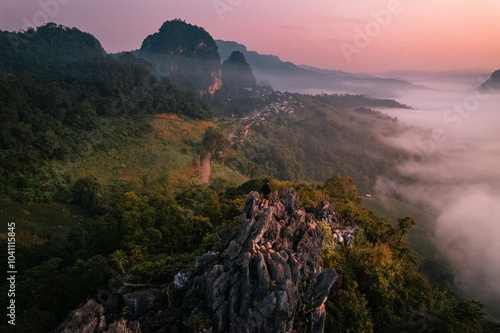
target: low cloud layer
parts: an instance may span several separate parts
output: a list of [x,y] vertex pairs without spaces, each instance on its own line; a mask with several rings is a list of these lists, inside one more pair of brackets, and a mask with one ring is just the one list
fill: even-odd
[[437,247],[448,260],[453,268],[456,279],[454,285],[456,291],[462,296],[480,300],[486,305],[488,314],[500,320],[500,235],[500,94],[486,94],[469,90],[460,92],[454,91],[438,91],[420,92],[403,96],[398,101],[413,106],[416,110],[391,110],[385,111],[411,127],[404,135],[388,140],[391,144],[405,148],[408,152],[407,157],[399,162],[400,179],[385,180],[384,184],[390,183],[392,188],[407,201],[431,212],[436,216],[433,238]]

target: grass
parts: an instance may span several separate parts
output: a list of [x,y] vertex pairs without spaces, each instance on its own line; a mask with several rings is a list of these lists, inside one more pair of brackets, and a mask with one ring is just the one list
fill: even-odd
[[237,171],[233,170],[225,165],[224,163],[216,160],[212,160],[211,168],[211,179],[218,178],[225,179],[236,185],[240,185],[249,180],[249,178],[242,174]]
[[[201,164],[200,147],[206,129],[217,125],[212,122],[179,118],[175,115],[165,114],[151,117],[141,124],[132,124],[133,128],[150,128],[141,134],[127,135],[126,130],[131,131],[131,126],[114,119],[103,119],[102,128],[106,129],[106,133],[96,131],[86,144],[90,147],[83,157],[74,156],[63,161],[53,160],[47,162],[47,168],[64,179],[70,179],[64,186],[69,196],[71,185],[79,178],[90,176],[96,177],[102,187],[102,196],[113,203],[111,196],[120,188],[139,193],[160,193],[170,195],[187,185],[201,184]],[[75,205],[56,203],[24,203],[13,201],[3,196],[0,200],[0,220],[5,221],[4,227],[10,222],[16,222],[16,231],[39,237],[66,237],[70,227],[82,222],[89,214]],[[223,162],[214,160],[211,178],[223,178],[239,185],[249,179],[245,176],[225,166]],[[5,230],[0,230],[0,237],[5,236]],[[106,146],[98,146],[100,141]]]
[[163,114],[152,117],[148,120],[151,130],[139,136],[121,138],[112,134],[107,140],[113,142],[114,146],[100,150],[96,149],[83,158],[72,161],[58,162],[57,168],[61,173],[69,175],[75,179],[91,176],[95,176],[101,184],[114,186],[125,183],[130,190],[147,193],[155,192],[170,193],[183,184],[200,183],[202,178],[198,177],[199,159],[199,146],[207,128],[216,125],[212,122],[193,120],[185,120],[175,115]]

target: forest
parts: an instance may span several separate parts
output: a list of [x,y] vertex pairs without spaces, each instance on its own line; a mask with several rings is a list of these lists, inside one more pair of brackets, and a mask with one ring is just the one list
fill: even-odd
[[[115,208],[107,214],[90,216],[65,228],[65,234],[38,236],[24,231],[18,241],[17,261],[18,265],[17,296],[19,312],[16,332],[44,332],[52,329],[64,320],[70,310],[82,305],[88,297],[102,300],[111,280],[131,283],[154,284],[176,295],[171,283],[175,274],[182,269],[189,267],[196,257],[208,251],[218,251],[222,243],[237,231],[239,226],[238,217],[242,212],[245,198],[248,192],[260,189],[263,179],[254,179],[237,187],[217,178],[209,185],[200,185],[188,187],[174,197],[155,195],[146,196],[130,192],[123,194]],[[360,227],[353,246],[337,249],[331,229],[325,225],[322,229],[326,236],[323,247],[322,266],[335,268],[341,277],[341,283],[332,289],[327,305],[327,332],[381,332],[405,330],[415,332],[422,328],[445,332],[461,332],[494,331],[496,324],[483,320],[482,305],[478,302],[456,298],[451,292],[431,284],[418,270],[419,260],[407,246],[406,237],[414,223],[412,217],[400,218],[398,226],[392,226],[386,218],[378,218],[361,206],[359,195],[352,181],[347,177],[332,177],[322,185],[300,184],[271,180],[271,188],[279,192],[290,187],[297,189],[303,208],[312,213],[325,197],[333,200],[341,217],[348,219]],[[164,299],[154,307],[165,311],[165,316],[176,309],[168,308],[168,301]],[[85,196],[92,197],[92,188],[86,188]],[[2,292],[6,292],[7,283],[2,283]],[[6,308],[6,298],[2,298],[2,308]]]

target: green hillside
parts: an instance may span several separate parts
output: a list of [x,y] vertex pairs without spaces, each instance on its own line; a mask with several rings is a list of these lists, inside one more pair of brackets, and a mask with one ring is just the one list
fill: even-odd
[[295,101],[293,113],[282,113],[269,117],[265,125],[250,127],[248,138],[243,142],[232,147],[238,153],[227,161],[228,165],[251,177],[264,177],[269,175],[282,180],[302,181],[321,183],[333,175],[347,175],[354,179],[359,190],[363,193],[372,191],[377,177],[384,174],[389,175],[393,174],[394,164],[404,152],[389,146],[383,142],[383,137],[395,135],[404,130],[394,119],[368,109],[338,108],[314,96],[291,94],[285,94],[286,98],[291,98]]

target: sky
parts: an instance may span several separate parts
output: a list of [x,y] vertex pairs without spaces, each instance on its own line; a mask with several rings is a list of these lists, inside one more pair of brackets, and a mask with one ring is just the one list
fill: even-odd
[[344,0],[148,0],[1,0],[0,30],[16,31],[50,22],[76,28],[94,35],[101,43],[106,51],[111,53],[138,49],[145,37],[157,31],[163,22],[179,17],[189,23],[204,27],[215,39],[232,40],[246,45],[248,49],[264,54],[275,54],[283,60],[322,68],[371,73],[400,70],[443,71],[460,69],[493,71],[500,68],[500,44],[498,38],[500,27],[500,1],[496,0],[366,0],[360,1]]

